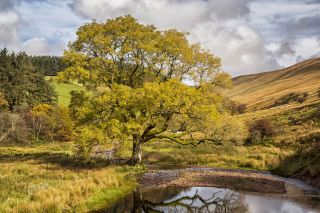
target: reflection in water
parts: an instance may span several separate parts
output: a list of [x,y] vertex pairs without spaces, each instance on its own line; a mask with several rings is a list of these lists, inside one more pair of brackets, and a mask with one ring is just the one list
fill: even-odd
[[289,201],[267,197],[244,194],[225,189],[221,189],[210,187],[198,187],[186,188],[169,187],[165,188],[147,190],[143,189],[139,189],[111,208],[102,210],[99,212],[116,213],[123,213],[127,212],[136,213],[163,212],[187,212],[204,213],[208,212],[213,213],[238,213],[261,212],[301,213],[307,212],[310,213],[317,213],[318,211],[313,211]]
[[137,204],[134,209],[139,211],[133,211],[136,212],[141,212],[142,209],[145,212],[203,212],[226,213],[236,212],[243,213],[248,212],[248,208],[243,201],[243,197],[239,194],[229,191],[224,192],[219,191],[215,192],[212,192],[210,196],[207,196],[199,191],[197,188],[192,196],[188,195],[192,193],[181,193],[173,198],[158,202],[153,202],[147,199],[138,191],[135,192],[135,204]]

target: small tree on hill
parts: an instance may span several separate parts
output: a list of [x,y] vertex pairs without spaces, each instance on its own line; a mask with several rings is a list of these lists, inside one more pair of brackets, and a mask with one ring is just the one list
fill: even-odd
[[237,104],[237,109],[238,113],[243,114],[247,109],[247,105],[245,104],[239,104],[238,106]]
[[267,137],[271,137],[275,135],[276,133],[276,132],[272,123],[267,119],[261,119],[257,120],[249,126],[249,135],[251,142],[259,142],[267,138]]

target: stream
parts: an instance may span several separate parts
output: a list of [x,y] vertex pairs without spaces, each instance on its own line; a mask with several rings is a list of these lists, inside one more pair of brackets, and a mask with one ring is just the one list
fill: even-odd
[[[234,170],[226,170],[207,168],[190,168],[183,170],[165,170],[143,174],[140,184],[140,187],[110,208],[102,209],[96,212],[117,213],[124,213],[128,212],[140,213],[157,212],[172,213],[176,212],[213,213],[320,213],[320,190],[314,188],[299,180],[281,177],[262,172]],[[199,179],[199,174],[203,178],[204,172],[206,179],[214,180],[215,184]],[[239,189],[239,182],[244,185],[244,190]],[[282,183],[284,190],[276,190]],[[247,186],[254,186],[251,191]],[[221,181],[217,176],[221,178],[227,181]],[[258,183],[252,183],[253,179]]]

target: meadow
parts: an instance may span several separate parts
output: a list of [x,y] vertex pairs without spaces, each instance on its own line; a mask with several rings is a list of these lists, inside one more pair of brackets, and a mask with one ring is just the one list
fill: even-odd
[[106,162],[87,165],[80,164],[72,152],[72,143],[50,143],[34,145],[26,147],[16,146],[4,147],[0,147],[0,161],[1,165],[0,170],[1,175],[0,180],[0,212],[85,212],[106,207],[132,191],[137,186],[133,175],[138,171],[133,168],[126,166],[114,166],[110,165]]

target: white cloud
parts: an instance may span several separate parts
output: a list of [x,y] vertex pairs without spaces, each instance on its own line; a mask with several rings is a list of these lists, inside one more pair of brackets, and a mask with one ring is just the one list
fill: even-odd
[[315,37],[310,37],[308,38],[304,38],[297,40],[295,47],[294,47],[297,53],[297,55],[300,55],[306,58],[307,58],[313,55],[320,50],[320,44],[319,40]]
[[319,39],[320,28],[316,27],[320,19],[319,13],[320,7],[320,1],[288,0],[226,0],[222,1],[212,0],[72,0],[58,1],[54,0],[0,0],[0,48],[4,46],[17,50],[24,50],[32,54],[53,54],[60,55],[68,42],[75,39],[75,32],[78,27],[91,19],[97,19],[101,21],[123,15],[130,14],[137,18],[141,23],[152,24],[161,29],[176,28],[181,31],[190,32],[189,40],[193,42],[200,42],[205,48],[210,49],[213,53],[222,58],[223,69],[235,75],[271,70],[293,64],[298,60],[319,56],[320,51],[319,40],[317,44],[316,35]]
[[278,67],[277,62],[270,60],[270,53],[264,46],[264,41],[258,33],[244,25],[239,26],[234,29],[227,29],[222,26],[217,27],[209,22],[207,24],[199,25],[194,29],[192,34],[193,40],[199,40],[206,47],[213,50],[215,54],[221,57],[225,71],[229,72],[235,75],[250,73],[274,69]]
[[138,0],[140,1],[124,0],[119,1],[101,0],[92,1],[86,0],[75,0],[72,7],[78,14],[91,19],[97,19],[103,21],[110,18],[127,14],[131,14],[143,23],[153,24],[161,29],[174,28],[183,31],[188,31],[190,34],[189,38],[193,42],[199,42],[206,48],[210,49],[213,53],[222,58],[223,64],[223,69],[235,75],[272,69],[278,67],[274,61],[270,63],[268,50],[264,46],[264,42],[260,35],[250,27],[245,25],[247,16],[251,13],[249,6],[250,0],[236,0],[216,1],[210,0],[206,1],[196,0],[188,0],[184,1],[178,0],[161,0],[157,1],[151,0]]
[[286,42],[282,43],[280,42],[276,43],[276,42],[268,44],[268,48],[272,53],[274,58],[277,58],[278,63],[283,67],[286,67],[301,61],[316,57],[320,57],[320,43],[319,39],[315,36],[310,37],[301,38],[294,40],[294,42]]
[[22,43],[21,47],[20,47],[22,51],[24,51],[27,53],[31,55],[49,55],[54,54],[56,55],[62,52],[65,47],[65,46],[63,43],[53,44],[48,43],[45,38],[41,37],[35,37],[33,38],[28,40]]
[[9,45],[12,43],[17,41],[17,31],[19,24],[19,20],[20,22],[18,15],[14,12],[10,11],[6,11],[4,12],[0,12],[0,44],[5,45]]
[[34,0],[33,1],[21,0],[11,1],[13,0],[0,0],[0,48],[6,47],[16,51],[25,51],[30,54],[37,55],[61,55],[66,47],[67,43],[75,38],[75,34],[76,28],[82,24],[84,20],[80,18],[70,9],[68,5],[71,1],[67,0],[62,2],[58,2],[53,0],[46,0],[42,1]]

